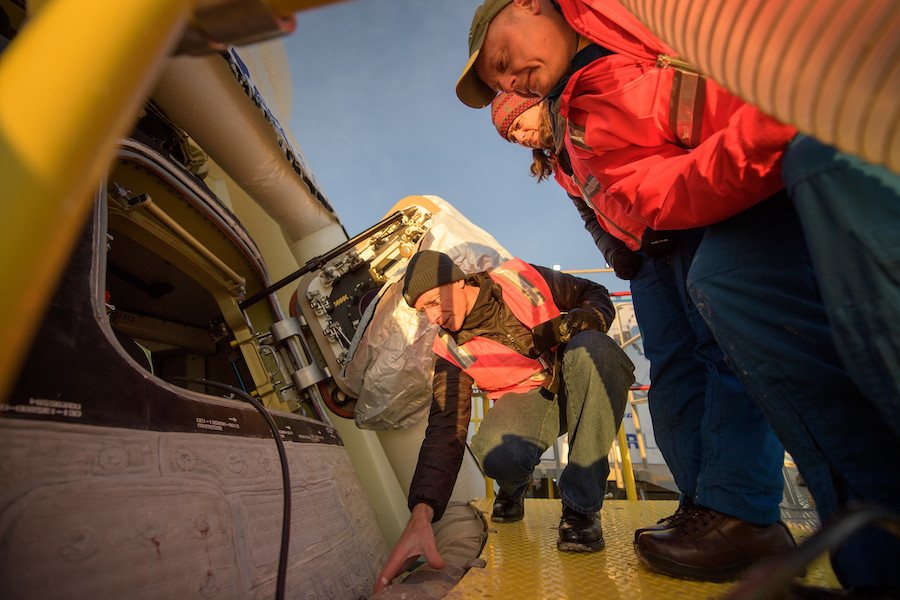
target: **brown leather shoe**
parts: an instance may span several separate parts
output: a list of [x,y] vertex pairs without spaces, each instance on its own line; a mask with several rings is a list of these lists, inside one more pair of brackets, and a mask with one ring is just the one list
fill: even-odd
[[634,533],[634,542],[637,542],[639,535],[646,531],[655,531],[672,528],[682,521],[689,517],[694,508],[694,503],[690,497],[685,497],[673,514],[658,521],[657,524],[636,529]]
[[652,569],[669,576],[718,582],[736,579],[749,566],[761,559],[793,550],[797,546],[784,523],[779,521],[769,525],[756,525],[701,506],[696,506],[691,514],[669,529],[647,531],[640,534],[634,544],[635,551],[640,561]]

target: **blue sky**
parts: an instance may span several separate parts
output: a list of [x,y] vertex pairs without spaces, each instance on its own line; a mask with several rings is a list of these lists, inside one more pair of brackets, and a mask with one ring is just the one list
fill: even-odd
[[[294,88],[293,109],[290,126],[323,190],[337,210],[351,237],[379,221],[398,200],[412,194],[432,194],[444,198],[475,224],[486,230],[514,255],[543,266],[561,265],[563,269],[597,269],[606,265],[566,193],[553,180],[539,183],[529,175],[530,151],[502,140],[491,123],[489,109],[475,110],[460,103],[453,89],[467,57],[467,35],[473,13],[481,0],[352,0],[297,13],[297,30],[285,38]],[[609,273],[586,276],[605,285],[611,292],[628,290],[628,284]]]

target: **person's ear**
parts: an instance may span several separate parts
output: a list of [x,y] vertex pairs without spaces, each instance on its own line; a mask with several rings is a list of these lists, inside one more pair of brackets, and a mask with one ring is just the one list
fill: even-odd
[[537,14],[541,12],[541,0],[513,0],[513,5],[520,9],[524,9],[528,14]]

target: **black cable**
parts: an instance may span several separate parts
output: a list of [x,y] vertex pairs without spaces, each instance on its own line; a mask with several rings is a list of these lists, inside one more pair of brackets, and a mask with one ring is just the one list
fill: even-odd
[[387,216],[380,222],[322,255],[311,259],[301,268],[239,303],[238,306],[241,310],[245,310],[249,307],[307,273],[319,268],[326,262],[334,258],[373,234],[401,219],[406,213],[402,211],[397,211]]
[[229,392],[249,402],[265,419],[274,437],[280,458],[284,492],[282,535],[276,586],[276,600],[283,600],[285,593],[286,573],[289,547],[291,506],[291,488],[287,458],[285,448],[279,431],[272,417],[260,402],[245,391],[224,383],[200,378],[180,377],[170,377],[165,380],[172,383],[197,384]]

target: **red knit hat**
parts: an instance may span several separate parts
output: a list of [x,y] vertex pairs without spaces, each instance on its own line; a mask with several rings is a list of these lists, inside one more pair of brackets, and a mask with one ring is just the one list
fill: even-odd
[[493,122],[498,132],[504,140],[508,140],[508,131],[517,117],[530,108],[540,103],[541,98],[530,98],[521,96],[515,93],[504,93],[499,94],[493,101],[491,105],[491,113]]

